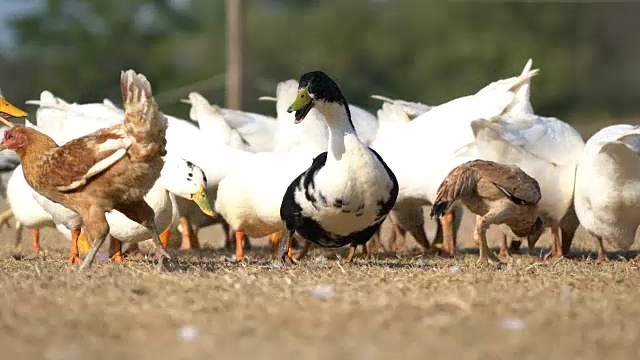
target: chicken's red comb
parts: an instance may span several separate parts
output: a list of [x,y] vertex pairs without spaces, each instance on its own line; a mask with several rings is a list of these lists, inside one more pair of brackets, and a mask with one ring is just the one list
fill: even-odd
[[9,139],[9,131],[11,130],[6,130],[5,132],[4,130],[3,137],[3,141],[5,141]]

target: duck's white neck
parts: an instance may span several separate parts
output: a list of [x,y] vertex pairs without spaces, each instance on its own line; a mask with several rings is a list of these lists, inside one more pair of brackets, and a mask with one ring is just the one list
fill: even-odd
[[175,194],[183,198],[189,199],[190,195],[185,184],[189,184],[189,181],[185,181],[190,170],[187,167],[183,159],[165,158],[165,164],[158,178],[152,187],[158,191],[163,191]]
[[362,145],[356,134],[355,130],[350,120],[346,105],[321,101],[317,101],[315,107],[325,119],[329,130],[329,136],[327,152],[328,152],[328,159],[340,160],[344,154],[350,147]]
[[157,180],[155,184],[154,185],[155,188],[161,189],[169,192],[173,192],[172,191],[171,181],[169,180],[167,175],[163,176],[162,172],[160,176]]

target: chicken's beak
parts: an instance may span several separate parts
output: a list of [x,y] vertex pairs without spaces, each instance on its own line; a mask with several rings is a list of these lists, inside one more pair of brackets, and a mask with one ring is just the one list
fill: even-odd
[[202,212],[208,215],[213,217],[214,213],[211,207],[208,199],[206,193],[205,189],[203,185],[201,185],[199,189],[196,193],[192,194],[191,199],[198,205]]

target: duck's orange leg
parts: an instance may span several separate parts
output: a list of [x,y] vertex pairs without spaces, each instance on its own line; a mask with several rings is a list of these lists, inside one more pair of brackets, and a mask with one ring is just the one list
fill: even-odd
[[[551,227],[553,237],[552,241],[552,245],[551,249],[544,257],[545,260],[551,258],[563,258],[562,246],[562,242],[560,232],[560,227],[555,225]],[[531,244],[530,247],[534,247]]]
[[269,236],[269,241],[271,253],[274,254],[277,252],[280,242],[284,236],[284,232],[279,231],[277,232],[271,233]]
[[447,257],[454,257],[456,250],[456,244],[454,232],[455,211],[451,211],[440,218],[440,221],[442,225],[443,239],[443,255]]
[[239,230],[237,230],[235,234],[236,242],[236,247],[235,251],[236,255],[236,260],[242,260],[244,257],[243,241],[244,235],[243,231]]
[[354,243],[350,244],[349,252],[347,257],[346,260],[347,263],[351,263],[352,262],[355,255],[356,250],[358,245]]
[[167,249],[171,233],[170,231],[170,227],[168,227],[159,235],[163,248]]
[[192,230],[190,222],[188,218],[182,215],[179,220],[180,222],[182,238],[180,249],[200,249],[197,237]]
[[[159,236],[163,249],[167,249],[170,237],[170,227],[167,227]],[[156,251],[155,256],[156,259],[160,259],[163,255],[159,252]],[[187,247],[187,249],[189,248],[191,247]]]
[[33,231],[33,237],[32,248],[35,253],[37,253],[41,250],[39,240],[40,239],[39,234],[39,228],[35,228],[31,230]]
[[73,229],[72,232],[71,237],[71,241],[70,256],[68,261],[70,265],[80,265],[84,262],[80,259],[79,255],[78,248],[78,237],[80,236],[81,230],[82,229]]
[[293,242],[294,236],[292,231],[287,230],[280,243],[276,257],[282,266],[293,265],[298,262],[292,257]]
[[110,241],[109,260],[112,261],[117,264],[122,264],[123,262],[122,249],[122,242],[118,239],[112,236],[111,237]]
[[83,256],[87,254],[91,248],[91,243],[90,243],[86,232],[85,231],[81,231],[79,236],[77,238],[77,247],[80,255]]

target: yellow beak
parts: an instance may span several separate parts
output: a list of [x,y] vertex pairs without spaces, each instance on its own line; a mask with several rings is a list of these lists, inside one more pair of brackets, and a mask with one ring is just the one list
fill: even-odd
[[198,205],[202,212],[208,215],[213,217],[214,213],[211,207],[208,199],[206,193],[205,189],[203,185],[201,185],[199,189],[196,193],[192,194],[191,199]]
[[7,101],[7,100],[0,96],[0,113],[3,113],[9,115],[9,116],[18,118],[23,117],[27,117],[28,113],[16,107]]

